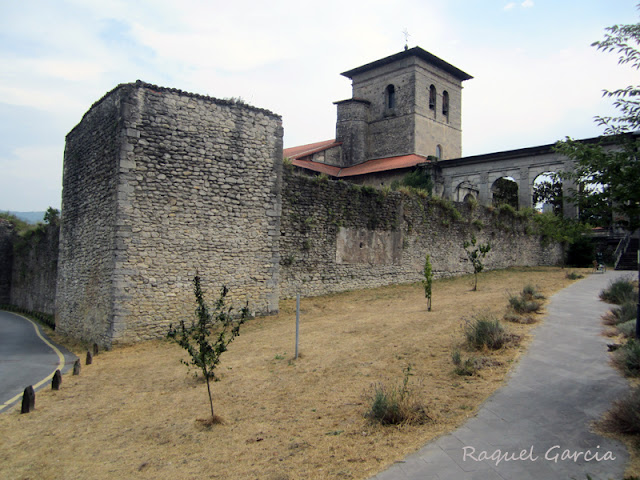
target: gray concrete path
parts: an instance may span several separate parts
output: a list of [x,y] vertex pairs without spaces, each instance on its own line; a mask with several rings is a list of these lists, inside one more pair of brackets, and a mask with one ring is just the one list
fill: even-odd
[[62,347],[54,343],[47,337],[36,323],[18,314],[0,310],[0,412],[7,411],[14,405],[21,400],[23,391],[27,386],[31,385],[37,390],[49,385],[54,372],[59,368],[63,374],[72,366],[77,357]]
[[602,329],[600,318],[611,306],[598,301],[598,293],[614,278],[632,273],[611,271],[604,274],[593,274],[554,295],[547,306],[548,314],[544,323],[535,330],[535,337],[529,349],[511,374],[506,384],[484,403],[477,414],[454,432],[438,439],[373,478],[377,480],[538,480],[565,479],[586,480],[588,473],[593,480],[621,480],[629,457],[624,445],[590,432],[590,423],[610,408],[612,401],[628,392],[628,384],[609,364],[605,338],[600,335]]

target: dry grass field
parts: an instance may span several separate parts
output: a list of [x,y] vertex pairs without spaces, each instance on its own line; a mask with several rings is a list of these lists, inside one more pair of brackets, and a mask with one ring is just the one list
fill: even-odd
[[[522,337],[521,343],[496,352],[472,353],[488,359],[475,376],[458,376],[453,371],[451,352],[460,346],[464,357],[473,354],[463,347],[462,323],[475,314],[490,311],[502,318],[510,294],[516,294],[529,283],[548,296],[572,282],[566,278],[567,269],[529,268],[482,273],[477,292],[471,291],[471,276],[435,281],[432,312],[428,312],[421,284],[388,287],[303,299],[300,338],[300,359],[293,360],[295,329],[295,300],[282,302],[280,315],[251,320],[221,359],[219,382],[213,384],[214,407],[225,423],[207,428],[196,420],[207,417],[209,408],[205,382],[190,375],[180,361],[186,354],[176,345],[162,340],[101,352],[79,377],[64,375],[61,390],[38,392],[35,413],[19,415],[19,407],[0,416],[0,478],[7,479],[251,479],[271,480],[316,479],[365,479],[465,421],[491,393],[501,386],[511,366],[521,356],[536,325],[504,324],[509,331]],[[373,384],[397,385],[403,381],[403,369],[410,364],[414,375],[408,379],[412,397],[425,405],[431,420],[423,425],[382,426],[371,424],[364,417]],[[208,301],[213,302],[215,292],[207,292]]]

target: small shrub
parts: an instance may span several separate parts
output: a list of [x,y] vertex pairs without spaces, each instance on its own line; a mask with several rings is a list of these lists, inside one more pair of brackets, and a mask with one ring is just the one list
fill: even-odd
[[619,333],[623,334],[627,338],[634,338],[636,329],[636,319],[630,320],[626,322],[618,324],[616,327]]
[[538,300],[545,299],[544,295],[540,294],[534,286],[530,285],[526,285],[523,289],[523,290],[521,294],[523,298],[530,300],[534,299]]
[[611,311],[612,315],[617,319],[616,324],[627,322],[632,320],[636,320],[637,316],[637,304],[632,301],[628,301],[617,307],[614,307]]
[[498,319],[488,314],[477,315],[470,321],[466,322],[464,328],[464,332],[468,345],[473,348],[479,350],[485,348],[492,350],[496,350],[501,348],[506,344],[508,337]]
[[605,415],[604,419],[600,422],[600,426],[610,433],[620,433],[630,435],[636,435],[640,434],[640,387],[637,387],[626,396],[620,400],[614,402],[612,409]]
[[517,296],[509,296],[509,304],[515,313],[520,314],[535,313],[539,311],[541,307],[541,302],[534,300],[528,300],[521,295]]
[[461,376],[471,376],[475,374],[476,370],[475,358],[470,357],[465,360],[463,360],[459,350],[454,350],[452,353],[452,361],[454,365],[454,373]]
[[613,363],[622,370],[626,376],[633,377],[640,376],[640,342],[630,338],[625,345],[615,351],[613,358]]
[[510,322],[514,323],[525,324],[530,324],[535,323],[536,320],[533,317],[520,315],[514,312],[508,312],[504,315],[503,319]]
[[566,274],[566,278],[571,280],[575,280],[584,278],[584,276],[578,273],[574,272],[569,272]]
[[404,376],[402,384],[398,386],[388,388],[381,384],[377,384],[373,386],[373,390],[369,397],[370,407],[364,416],[371,421],[383,425],[418,424],[423,424],[430,419],[424,405],[412,398],[411,392],[408,386],[410,376],[412,376],[410,364],[404,370]]
[[621,305],[629,301],[633,302],[638,293],[634,291],[634,286],[630,278],[621,278],[611,281],[607,288],[601,291],[599,297],[602,300],[608,303]]

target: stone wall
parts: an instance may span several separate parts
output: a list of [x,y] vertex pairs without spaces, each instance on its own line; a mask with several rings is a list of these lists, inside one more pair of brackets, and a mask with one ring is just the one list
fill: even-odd
[[546,247],[538,236],[528,235],[531,227],[527,221],[518,219],[511,214],[478,207],[472,212],[465,204],[455,204],[460,219],[451,208],[452,204],[435,199],[428,199],[399,192],[387,192],[317,177],[311,178],[285,170],[281,227],[281,297],[292,297],[298,292],[306,296],[422,280],[425,254],[430,254],[435,278],[473,272],[462,245],[473,233],[481,243],[490,242],[492,249],[485,261],[487,270],[515,266],[553,265],[559,262],[561,253],[559,246]]
[[0,218],[0,305],[5,304],[9,304],[10,298],[11,279],[13,259],[13,243],[15,235],[13,225],[7,220]]
[[10,296],[8,304],[33,312],[39,312],[51,315],[55,314],[55,305],[59,236],[59,225],[42,225],[30,231],[23,237],[16,238],[13,256]]
[[63,332],[108,346],[164,336],[170,324],[192,319],[195,306],[191,281],[198,271],[208,297],[214,298],[223,283],[231,289],[231,301],[238,306],[247,299],[253,312],[264,313],[277,312],[279,263],[278,250],[282,161],[282,129],[280,117],[263,109],[140,83],[119,86],[94,105],[68,137],[65,158],[57,325]]

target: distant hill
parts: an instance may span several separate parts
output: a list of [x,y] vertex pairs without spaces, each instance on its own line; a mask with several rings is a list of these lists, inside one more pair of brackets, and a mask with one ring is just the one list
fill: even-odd
[[35,224],[39,222],[43,222],[45,211],[35,212],[24,212],[8,211],[7,213],[14,215],[18,218],[30,224]]

